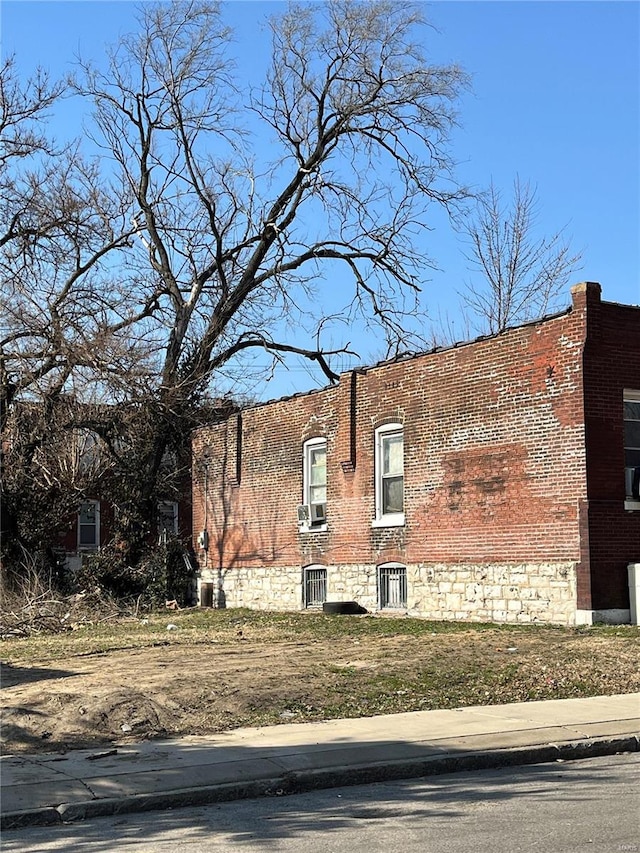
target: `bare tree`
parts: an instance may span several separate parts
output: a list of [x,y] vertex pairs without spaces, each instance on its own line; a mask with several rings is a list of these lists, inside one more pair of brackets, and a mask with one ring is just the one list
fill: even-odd
[[[348,351],[348,344],[326,348],[322,337],[328,322],[322,299],[323,274],[341,278],[346,299],[342,319],[365,318],[393,348],[406,336],[404,319],[416,311],[416,296],[426,259],[415,243],[431,204],[450,205],[463,194],[452,182],[445,142],[454,118],[452,107],[466,78],[458,68],[429,65],[415,42],[423,22],[420,10],[388,2],[362,4],[342,1],[294,7],[270,22],[274,52],[265,83],[252,91],[247,104],[233,85],[228,33],[217,6],[196,1],[143,7],[139,33],[123,40],[111,55],[107,74],[86,65],[77,90],[95,101],[96,139],[115,160],[122,185],[132,189],[130,216],[138,230],[137,248],[129,260],[129,272],[137,271],[131,294],[142,306],[155,305],[147,330],[159,347],[160,370],[156,396],[160,414],[176,410],[245,352],[260,349],[279,359],[293,353],[316,362],[332,381],[331,356]],[[165,452],[161,438],[148,470],[150,484]],[[265,154],[256,138],[260,127],[274,138]],[[248,112],[253,127],[243,126]]]
[[303,318],[311,332],[308,346],[272,338],[273,321],[292,316],[299,331],[299,306],[321,293],[323,265],[353,284],[353,298],[347,299],[348,313],[364,313],[378,322],[390,338],[402,336],[407,295],[415,295],[424,261],[412,242],[431,202],[450,204],[459,192],[441,185],[450,167],[444,144],[453,119],[451,107],[465,78],[457,68],[428,66],[410,37],[420,22],[419,13],[391,3],[354,4],[349,2],[297,7],[272,22],[273,62],[265,84],[253,92],[247,109],[276,136],[270,161],[257,157],[252,136],[239,122],[242,105],[230,79],[232,68],[225,54],[229,36],[214,5],[188,2],[144,8],[141,34],[124,41],[112,55],[108,76],[88,69],[82,91],[95,99],[102,139],[135,197],[132,215],[147,253],[143,263],[160,306],[156,315],[169,332],[163,356],[162,377],[164,387],[205,382],[236,355],[253,347],[276,353],[294,352],[318,361],[329,378],[334,378],[319,338],[327,318],[322,309]]
[[[18,78],[13,55],[4,59],[0,65],[0,166],[4,172],[6,165],[12,161],[31,157],[38,152],[52,153],[53,148],[52,144],[38,123],[47,117],[47,113],[64,91],[63,84],[50,81],[49,76],[41,70],[37,71],[34,76],[23,83]],[[17,224],[12,218],[4,223],[5,231],[1,237],[3,243],[12,232],[12,225]],[[3,183],[3,191],[8,188]]]
[[[263,82],[248,91],[235,88],[230,35],[217,4],[191,1],[142,5],[138,31],[120,42],[110,53],[108,72],[82,63],[73,89],[94,104],[92,141],[101,148],[102,165],[68,156],[65,169],[19,179],[38,188],[28,200],[37,226],[27,229],[22,213],[0,264],[15,302],[3,338],[6,399],[43,385],[58,392],[97,381],[126,394],[131,405],[146,401],[145,448],[130,503],[149,509],[157,493],[158,476],[168,447],[193,424],[185,418],[245,354],[262,350],[278,361],[296,355],[318,365],[330,382],[338,379],[331,360],[350,351],[349,340],[333,340],[353,323],[366,323],[391,353],[410,344],[408,328],[417,313],[420,281],[429,262],[421,242],[432,205],[451,207],[465,194],[453,180],[447,146],[457,97],[467,78],[458,67],[430,64],[420,46],[426,33],[421,8],[384,1],[363,4],[344,0],[294,6],[271,20],[272,60]],[[345,305],[330,317],[323,292],[327,281],[340,281]],[[125,385],[132,370],[141,379],[133,394]]]
[[133,322],[140,322],[149,308],[135,304],[135,314],[123,294],[123,281],[116,272],[113,257],[127,247],[135,229],[122,213],[128,210],[127,196],[106,183],[97,163],[82,158],[77,144],[58,145],[46,134],[48,115],[64,92],[64,87],[38,72],[30,80],[20,81],[12,58],[0,65],[0,501],[2,551],[22,545],[32,551],[52,540],[67,515],[95,485],[97,471],[79,471],[76,464],[77,432],[87,415],[87,401],[98,396],[104,382],[134,385],[132,371],[143,357],[140,345],[132,348],[125,333]]
[[116,273],[113,255],[126,248],[136,230],[126,218],[130,203],[124,188],[116,188],[101,175],[98,163],[85,160],[76,143],[58,147],[42,131],[49,110],[64,91],[62,85],[52,84],[41,74],[21,85],[11,59],[0,68],[0,277],[2,281],[2,313],[0,321],[0,398],[3,427],[14,400],[55,397],[120,366],[130,349],[123,341],[123,331],[149,313],[149,306],[130,306],[120,274]]
[[462,294],[463,303],[479,319],[483,332],[497,333],[511,325],[541,316],[557,307],[572,273],[579,268],[581,253],[573,251],[563,229],[555,232],[549,237],[538,235],[538,202],[535,188],[516,179],[514,183],[513,198],[509,206],[503,203],[502,196],[492,183],[487,193],[479,197],[474,215],[463,224],[463,232],[470,238],[471,248],[467,258],[477,274],[477,279],[468,284]]

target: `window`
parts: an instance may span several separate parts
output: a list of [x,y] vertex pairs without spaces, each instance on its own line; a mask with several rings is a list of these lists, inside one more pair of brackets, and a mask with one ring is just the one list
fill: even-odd
[[376,517],[373,526],[398,526],[404,524],[404,448],[403,427],[399,424],[388,424],[377,429],[375,436],[375,483]]
[[96,472],[101,461],[100,456],[100,440],[98,435],[89,429],[81,428],[76,431],[76,440],[77,470],[80,475],[89,475]]
[[166,542],[167,538],[178,534],[178,502],[162,501],[157,504],[157,526],[160,541]]
[[327,590],[327,568],[320,566],[315,565],[304,568],[304,604],[306,608],[321,607],[326,600]]
[[98,501],[88,501],[81,504],[78,515],[78,550],[95,550],[99,547],[100,541],[100,505]]
[[303,450],[303,505],[309,508],[305,510],[306,518],[301,518],[302,523],[305,527],[322,526],[326,523],[326,504],[327,482],[326,453],[326,438],[314,438],[305,442]]
[[624,439],[625,461],[625,491],[626,503],[640,506],[640,391],[624,391]]
[[407,605],[407,586],[406,567],[397,563],[389,563],[378,566],[378,593],[380,609],[406,609]]

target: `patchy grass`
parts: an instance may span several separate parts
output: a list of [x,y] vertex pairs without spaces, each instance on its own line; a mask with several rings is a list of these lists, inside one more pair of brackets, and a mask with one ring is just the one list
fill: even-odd
[[[4,660],[51,662],[79,656],[170,645],[198,645],[212,642],[236,644],[240,631],[244,640],[273,643],[310,642],[335,639],[432,636],[442,634],[468,634],[488,631],[518,635],[546,636],[566,633],[566,629],[554,626],[496,624],[430,621],[408,618],[344,616],[327,616],[321,613],[280,613],[251,611],[247,609],[221,610],[192,609],[177,612],[165,611],[148,614],[138,619],[124,618],[94,623],[84,622],[67,633],[5,639],[0,642],[0,651]],[[578,635],[627,637],[634,639],[640,637],[636,626],[593,626],[575,629],[569,632]],[[169,633],[167,626],[177,625],[175,633]]]
[[177,734],[201,734],[237,727],[474,705],[640,691],[640,632],[636,626],[599,626],[571,629],[537,625],[517,626],[437,622],[405,618],[327,616],[321,613],[276,614],[244,610],[160,612],[143,619],[86,624],[65,634],[4,640],[0,645],[4,667],[5,749],[13,751],[61,748],[122,740],[122,725],[135,738]]

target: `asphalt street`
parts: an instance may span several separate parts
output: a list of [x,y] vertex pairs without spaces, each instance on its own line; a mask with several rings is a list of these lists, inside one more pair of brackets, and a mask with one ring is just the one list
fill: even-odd
[[552,853],[640,853],[640,754],[624,755],[437,776],[428,779],[381,783],[288,796],[236,801],[184,809],[97,818],[68,825],[25,828],[2,832],[3,853],[102,853],[122,850],[137,853],[205,853],[221,851],[304,853],[483,853],[490,851]]

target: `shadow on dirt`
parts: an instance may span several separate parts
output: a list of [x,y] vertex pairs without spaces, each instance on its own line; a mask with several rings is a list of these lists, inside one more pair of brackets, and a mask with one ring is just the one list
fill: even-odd
[[17,666],[7,663],[0,663],[0,687],[7,688],[49,679],[67,678],[82,674],[82,673],[59,669],[39,667],[23,667]]

